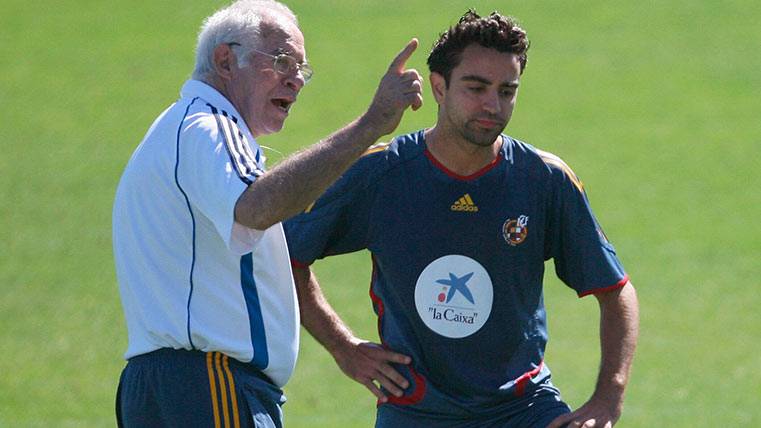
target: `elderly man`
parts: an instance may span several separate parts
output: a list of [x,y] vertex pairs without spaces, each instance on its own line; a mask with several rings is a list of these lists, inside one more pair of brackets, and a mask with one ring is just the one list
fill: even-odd
[[373,142],[396,128],[406,107],[418,108],[422,103],[419,73],[403,68],[418,43],[413,39],[392,62],[366,112],[344,128],[266,172],[264,155],[254,138],[280,131],[299,93],[312,75],[295,15],[285,6],[273,1],[238,1],[206,19],[198,39],[196,66],[192,78],[182,87],[180,99],[158,117],[130,160],[118,186],[113,213],[113,239],[118,280],[129,335],[128,362],[122,374],[117,395],[117,419],[121,426],[235,426],[281,426],[282,387],[290,377],[297,356],[299,316],[286,242],[280,221],[297,213],[318,196]]
[[[304,213],[286,222],[286,233],[294,264],[304,326],[329,350],[343,371],[379,396],[376,427],[495,427],[538,428],[566,426],[609,427],[619,418],[637,336],[637,302],[635,291],[594,216],[580,180],[561,159],[502,133],[514,109],[528,48],[526,34],[513,20],[496,13],[484,18],[471,11],[439,38],[428,57],[431,87],[439,108],[435,126],[395,138],[391,143],[371,150]],[[600,304],[602,358],[596,391],[587,403],[572,413],[552,383],[544,357],[547,335],[542,286],[545,260],[553,258],[558,276],[580,296],[594,295]],[[371,252],[373,271],[370,291],[383,347],[357,339],[327,303],[308,267],[315,259],[365,248]],[[404,365],[390,349],[412,357]]]

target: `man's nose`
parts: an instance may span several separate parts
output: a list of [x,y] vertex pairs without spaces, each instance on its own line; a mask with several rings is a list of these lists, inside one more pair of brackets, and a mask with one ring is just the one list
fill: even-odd
[[284,83],[287,87],[296,91],[300,91],[306,83],[306,81],[303,76],[300,70],[298,70],[294,73],[289,73],[284,79]]
[[491,91],[483,96],[482,103],[482,108],[488,112],[495,114],[500,112],[502,108],[499,95],[496,91],[492,92]]

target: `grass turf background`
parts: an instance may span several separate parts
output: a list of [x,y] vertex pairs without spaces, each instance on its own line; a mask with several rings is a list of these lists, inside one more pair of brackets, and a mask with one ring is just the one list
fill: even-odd
[[[761,426],[761,300],[760,155],[761,29],[761,6],[755,1],[676,1],[664,2],[589,1],[581,2],[478,1],[482,14],[496,9],[519,17],[533,43],[509,134],[562,156],[585,182],[592,204],[638,289],[641,305],[641,335],[621,427]],[[195,35],[202,18],[224,2],[71,1],[31,2],[0,0],[0,252],[0,426],[114,426],[113,399],[126,341],[111,253],[110,211],[115,187],[126,161],[156,115],[173,101],[192,68]],[[282,133],[262,138],[271,163],[335,130],[363,111],[390,59],[413,36],[422,42],[409,64],[425,74],[425,58],[434,38],[475,2],[298,0],[288,3],[299,16],[316,76],[303,91]],[[287,387],[286,424],[291,427],[371,426],[375,415],[371,393],[342,375],[326,352],[304,333],[297,371]],[[551,338],[546,359],[567,402],[578,407],[591,393],[598,363],[597,310],[594,299],[580,299],[553,277],[550,267],[545,285]],[[377,336],[368,296],[369,256],[363,253],[323,261],[316,266],[330,301],[359,335],[372,339]],[[406,115],[396,134],[433,124],[435,105],[427,87],[423,110]]]

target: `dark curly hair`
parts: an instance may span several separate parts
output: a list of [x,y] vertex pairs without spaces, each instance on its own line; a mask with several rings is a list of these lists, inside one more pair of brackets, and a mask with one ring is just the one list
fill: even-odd
[[476,43],[487,48],[493,48],[500,52],[506,52],[516,54],[520,62],[520,72],[522,73],[526,66],[529,43],[524,30],[520,28],[514,18],[504,16],[495,11],[487,17],[480,17],[475,10],[469,9],[460,19],[457,25],[450,27],[446,32],[442,33],[434,44],[427,61],[430,71],[440,74],[444,77],[448,88],[452,70],[460,63],[462,53],[467,46]]

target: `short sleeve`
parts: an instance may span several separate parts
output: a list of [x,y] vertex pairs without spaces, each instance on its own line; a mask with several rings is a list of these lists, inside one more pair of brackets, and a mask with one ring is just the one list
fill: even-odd
[[252,148],[227,116],[208,114],[198,114],[188,117],[184,124],[178,139],[175,178],[193,211],[206,217],[212,224],[230,250],[238,254],[244,254],[250,251],[262,233],[235,223],[234,218],[235,206],[240,196],[263,172],[256,162]]
[[284,227],[290,253],[293,263],[304,265],[310,265],[317,259],[332,255],[341,254],[357,251],[367,247],[372,198],[373,191],[369,189],[367,163],[360,159],[333,185],[316,201],[302,213],[286,221]]
[[547,256],[553,258],[557,275],[562,281],[575,290],[580,297],[625,285],[628,279],[612,245],[608,240],[593,213],[586,193],[581,182],[569,167],[558,158],[544,159],[550,171],[549,192]]

